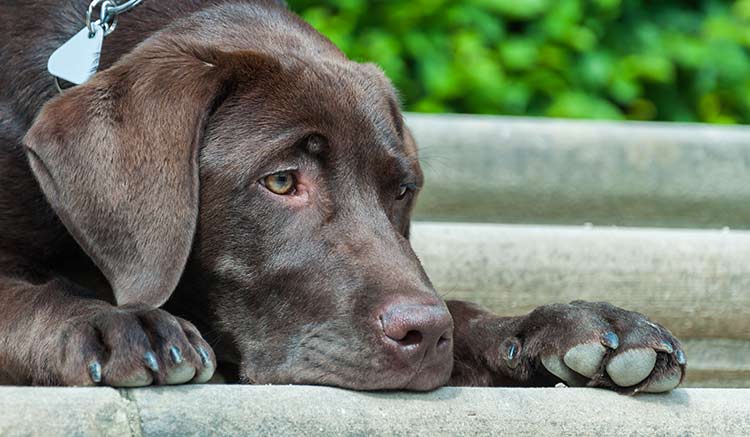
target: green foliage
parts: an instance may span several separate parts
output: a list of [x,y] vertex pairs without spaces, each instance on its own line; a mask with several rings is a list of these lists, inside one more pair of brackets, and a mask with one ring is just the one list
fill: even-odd
[[457,112],[554,116],[561,117],[741,123],[750,123],[750,0],[408,0],[289,0],[289,5],[354,59],[379,63],[401,92],[407,109],[428,112]]

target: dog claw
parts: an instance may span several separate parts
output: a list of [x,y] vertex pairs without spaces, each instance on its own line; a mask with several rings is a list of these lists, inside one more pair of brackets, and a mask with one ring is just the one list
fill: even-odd
[[507,358],[512,361],[516,356],[517,352],[518,349],[516,344],[515,343],[511,343],[508,348],[507,353]]
[[686,357],[683,351],[678,349],[678,350],[675,351],[675,355],[677,362],[681,365],[685,365],[687,362]]
[[670,354],[674,352],[674,348],[673,348],[672,344],[665,340],[664,340],[660,343],[659,347],[655,348],[658,351],[664,352]]
[[651,348],[641,348],[637,349],[631,349],[617,355],[607,364],[606,371],[614,383],[621,387],[628,387],[639,383],[648,377],[651,373],[656,363],[657,353]]
[[610,331],[603,334],[601,340],[602,344],[607,347],[613,350],[619,348],[619,338],[617,334],[611,331]]
[[200,357],[204,367],[200,371],[194,378],[191,383],[196,383],[200,384],[208,382],[213,376],[215,371],[215,367],[208,353],[205,349],[201,347],[197,347],[196,349]]
[[158,362],[156,358],[156,356],[153,352],[149,351],[144,354],[144,360],[147,367],[154,372],[159,372],[159,367]]
[[180,364],[183,362],[183,358],[181,352],[179,348],[175,346],[172,346],[169,351],[173,362],[176,364]]
[[101,382],[102,379],[101,370],[102,372],[101,365],[98,361],[93,361],[93,362],[89,364],[88,368],[89,374],[93,382],[97,384]]
[[202,347],[197,347],[197,351],[201,359],[202,363],[204,366],[208,366],[212,365],[210,357],[207,351]]

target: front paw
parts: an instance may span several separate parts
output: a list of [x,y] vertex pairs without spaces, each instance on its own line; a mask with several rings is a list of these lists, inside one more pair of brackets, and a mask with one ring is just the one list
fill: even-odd
[[79,386],[102,385],[117,387],[136,387],[154,384],[165,384],[202,383],[208,381],[214,374],[216,359],[212,350],[193,325],[162,310],[141,306],[126,306],[117,308],[103,305],[89,310],[67,322],[57,334],[55,348],[58,352],[56,371],[58,384]]
[[[622,309],[606,303],[594,303],[577,301],[567,305],[552,305],[541,307],[533,312],[520,324],[517,337],[503,343],[502,348],[506,355],[504,361],[512,365],[514,360],[541,363],[542,371],[546,371],[571,386],[589,386],[609,388],[625,393],[650,392],[654,393],[670,391],[681,383],[685,375],[686,357],[678,340],[665,328],[649,320],[642,314]],[[510,357],[510,350],[515,349],[515,357]]]

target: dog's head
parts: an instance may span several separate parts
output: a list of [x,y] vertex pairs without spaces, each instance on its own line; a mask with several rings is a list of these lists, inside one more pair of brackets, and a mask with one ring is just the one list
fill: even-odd
[[250,382],[327,384],[359,389],[430,389],[447,382],[452,366],[452,322],[446,307],[434,291],[408,241],[410,213],[422,181],[416,147],[402,121],[394,89],[377,67],[351,62],[319,34],[282,9],[224,7],[193,16],[152,37],[89,82],[66,92],[45,106],[25,140],[33,171],[52,206],[75,238],[107,278],[118,303],[164,304],[171,296],[180,310],[196,318],[204,317],[238,356],[240,377]]

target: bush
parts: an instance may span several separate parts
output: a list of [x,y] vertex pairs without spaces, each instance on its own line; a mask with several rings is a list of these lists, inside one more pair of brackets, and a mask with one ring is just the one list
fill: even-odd
[[443,0],[377,1],[355,0],[290,0],[289,5],[354,59],[379,63],[401,91],[406,109],[427,112],[459,112],[589,118],[750,123],[750,0],[477,0],[455,1]]

